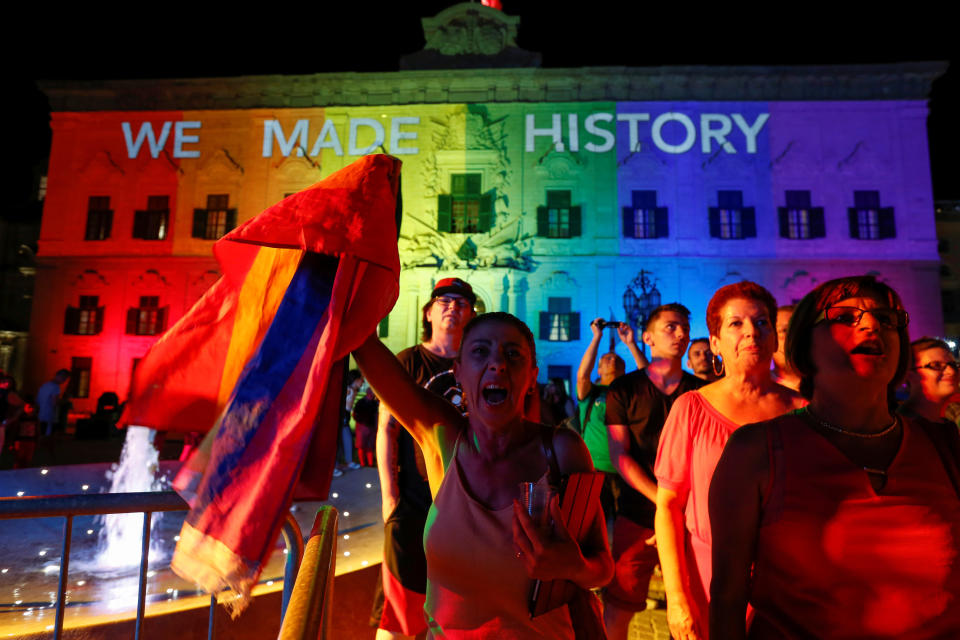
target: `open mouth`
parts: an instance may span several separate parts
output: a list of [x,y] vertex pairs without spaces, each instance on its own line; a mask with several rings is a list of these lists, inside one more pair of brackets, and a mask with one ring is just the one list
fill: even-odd
[[854,348],[851,353],[856,354],[876,356],[883,355],[883,347],[879,342],[873,341],[865,341]]
[[493,384],[485,386],[482,390],[482,394],[485,401],[491,405],[498,405],[504,402],[507,397],[507,391],[503,388]]

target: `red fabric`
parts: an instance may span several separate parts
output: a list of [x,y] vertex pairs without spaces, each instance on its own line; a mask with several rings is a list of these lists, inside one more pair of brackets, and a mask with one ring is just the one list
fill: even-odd
[[615,520],[613,538],[613,555],[615,566],[614,577],[605,589],[604,599],[615,604],[619,608],[626,611],[641,611],[645,609],[650,580],[659,561],[656,547],[644,542],[654,535],[654,530],[642,526],[625,517],[620,516]]
[[424,631],[427,627],[424,611],[425,594],[416,592],[406,588],[397,577],[392,574],[384,563],[381,571],[385,601],[379,625],[380,629],[409,636],[414,636]]
[[[349,257],[385,268],[388,280],[397,280],[400,268],[396,242],[395,205],[399,179],[400,160],[380,154],[364,157],[306,189],[280,201],[226,235],[214,244],[214,253],[224,274],[203,297],[152,346],[137,368],[130,397],[119,423],[141,425],[163,430],[207,433],[218,417],[217,403],[240,290],[262,245]],[[357,281],[347,311],[351,318],[381,318],[396,298],[397,286],[388,282],[376,287],[366,275]],[[341,358],[367,336],[359,336],[365,323],[346,324]],[[361,280],[366,285],[362,295],[354,295]]]
[[687,563],[691,573],[696,570],[700,580],[691,579],[690,584],[695,606],[702,616],[699,627],[702,631],[707,628],[707,607],[711,574],[711,534],[708,507],[709,486],[717,463],[729,437],[739,426],[729,420],[710,405],[697,390],[681,395],[674,404],[661,434],[655,467],[658,485],[677,492],[689,491],[685,514],[685,523],[688,534],[687,546]]
[[887,470],[888,482],[879,494],[874,491],[867,475],[800,417],[789,414],[768,423],[781,435],[782,451],[774,450],[775,480],[759,533],[751,598],[756,613],[751,638],[960,638],[960,503],[930,440],[919,427],[905,420],[902,447]]

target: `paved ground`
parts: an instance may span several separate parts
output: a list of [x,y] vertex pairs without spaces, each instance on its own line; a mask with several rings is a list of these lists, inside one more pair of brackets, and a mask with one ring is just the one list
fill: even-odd
[[[362,579],[344,582],[356,585],[339,590],[340,597],[335,599],[335,611],[349,612],[351,623],[340,627],[338,637],[365,639],[373,638],[373,630],[366,626],[365,617],[370,605],[370,586],[376,579],[375,565],[380,562],[382,549],[382,526],[378,477],[375,468],[364,468],[346,472],[343,476],[333,479],[329,500],[324,503],[297,503],[292,509],[304,535],[309,534],[319,504],[330,504],[336,507],[340,515],[336,574],[346,579],[346,575],[363,575]],[[60,434],[38,448],[32,469],[0,472],[0,483],[15,495],[18,488],[27,489],[27,493],[69,493],[70,481],[63,485],[65,475],[86,474],[109,467],[109,463],[118,461],[123,442],[118,438],[99,440],[75,440],[71,434]],[[663,605],[662,581],[656,574],[651,585],[649,609],[636,615],[631,624],[629,640],[669,639]],[[177,457],[181,443],[171,437],[164,445],[161,458],[171,460]],[[264,580],[273,579],[282,573],[282,556],[264,573]],[[8,451],[0,459],[0,469],[10,469],[12,459]],[[72,464],[85,464],[74,472],[53,468]],[[38,483],[42,477],[44,481],[53,481],[47,492]],[[156,579],[176,580],[175,575],[164,578],[162,570]],[[16,607],[9,607],[5,617],[15,614]],[[0,602],[4,602],[12,594],[0,594]],[[47,474],[39,474],[45,468],[51,469]],[[167,586],[158,584],[157,589]]]

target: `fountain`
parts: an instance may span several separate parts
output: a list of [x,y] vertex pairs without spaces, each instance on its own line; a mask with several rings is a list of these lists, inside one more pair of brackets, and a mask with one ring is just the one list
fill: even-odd
[[[116,493],[162,491],[170,488],[168,478],[158,475],[159,463],[159,453],[154,446],[155,431],[146,427],[129,425],[119,463],[112,466],[106,475],[111,481],[108,493]],[[102,515],[97,555],[91,568],[94,572],[107,572],[140,567],[143,524],[142,513]],[[169,559],[167,552],[154,534],[159,528],[164,513],[154,513],[151,522],[151,539],[147,563],[152,566]]]

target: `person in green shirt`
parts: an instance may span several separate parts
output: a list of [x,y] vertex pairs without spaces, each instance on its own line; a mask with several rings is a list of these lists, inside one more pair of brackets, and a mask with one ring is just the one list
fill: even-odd
[[606,390],[611,382],[625,373],[625,361],[612,350],[601,356],[597,368],[598,380],[595,384],[591,378],[604,328],[609,327],[615,329],[621,341],[627,346],[639,369],[646,368],[647,359],[637,346],[634,332],[628,323],[611,323],[597,317],[590,324],[593,336],[581,360],[577,378],[577,395],[580,402],[580,423],[583,437],[592,458],[595,469],[604,472],[605,480],[601,495],[601,503],[608,522],[616,516],[616,496],[618,492],[619,475],[610,458],[607,430],[604,420]]

